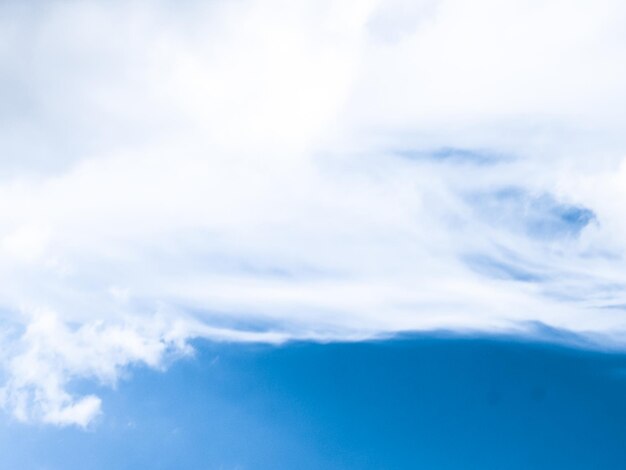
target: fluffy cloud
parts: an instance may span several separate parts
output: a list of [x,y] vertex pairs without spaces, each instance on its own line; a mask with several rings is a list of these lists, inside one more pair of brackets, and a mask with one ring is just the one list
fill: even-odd
[[619,125],[626,117],[625,9],[619,2],[495,1],[490,0],[279,2],[53,2],[44,6],[6,1],[0,8],[0,65],[4,105],[0,115],[0,291],[3,386],[0,402],[19,419],[86,426],[101,412],[99,398],[72,393],[74,382],[86,379],[113,386],[130,363],[161,367],[168,356],[188,353],[187,340],[200,337],[226,341],[353,340],[412,330],[532,331],[536,324],[568,330],[601,346],[622,347],[624,333],[626,144]]

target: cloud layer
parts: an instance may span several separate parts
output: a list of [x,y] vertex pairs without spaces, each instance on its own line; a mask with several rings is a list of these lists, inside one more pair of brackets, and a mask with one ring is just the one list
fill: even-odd
[[397,0],[269,2],[52,2],[45,5],[6,1],[0,8],[0,61],[3,108],[0,113],[0,331],[3,386],[0,402],[19,419],[86,426],[101,412],[98,397],[73,392],[76,381],[87,379],[112,386],[131,363],[159,367],[168,356],[187,353],[186,340],[199,337],[228,341],[351,340],[405,331],[443,328],[488,331],[528,331],[538,324],[568,330],[602,346],[623,347],[626,311],[624,251],[626,247],[626,138],[619,125],[626,120],[626,11],[620,2]]

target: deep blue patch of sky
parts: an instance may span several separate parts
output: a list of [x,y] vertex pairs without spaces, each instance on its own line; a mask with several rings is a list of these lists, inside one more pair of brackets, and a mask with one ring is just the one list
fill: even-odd
[[287,469],[538,469],[625,469],[626,454],[626,355],[607,354],[518,341],[451,337],[416,336],[408,338],[352,344],[328,344],[294,343],[279,347],[197,343],[198,356],[174,363],[166,373],[140,369],[114,391],[102,389],[105,415],[88,431],[22,425],[3,418],[0,427],[0,468],[15,469]]

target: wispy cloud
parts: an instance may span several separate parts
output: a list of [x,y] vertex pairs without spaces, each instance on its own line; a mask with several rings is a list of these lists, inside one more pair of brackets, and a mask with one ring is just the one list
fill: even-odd
[[101,410],[98,397],[71,394],[71,381],[86,378],[113,385],[127,366],[136,362],[159,368],[167,355],[187,352],[186,341],[197,336],[230,341],[261,341],[357,339],[403,331],[442,328],[494,331],[526,330],[532,335],[537,323],[621,346],[626,318],[619,306],[625,305],[626,173],[624,151],[626,11],[620,2],[374,1],[333,2],[52,2],[43,7],[25,2],[4,2],[0,16],[0,59],[3,109],[0,113],[0,295],[4,385],[0,401],[20,419],[87,426]]

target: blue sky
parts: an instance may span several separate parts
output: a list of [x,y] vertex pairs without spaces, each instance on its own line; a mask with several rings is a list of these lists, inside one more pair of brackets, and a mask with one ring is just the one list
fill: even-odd
[[[198,383],[192,367],[206,367],[206,349],[292,351],[307,343],[312,355],[343,354],[337,344],[351,344],[355,354],[367,354],[361,343],[444,330],[478,338],[521,338],[580,350],[580,361],[603,375],[605,357],[622,355],[626,342],[626,134],[622,131],[626,116],[626,6],[620,1],[506,0],[380,0],[90,1],[8,1],[0,3],[0,408],[4,427],[17,430],[43,448],[56,439],[96,440],[122,432],[106,426],[133,413],[134,389],[151,380],[163,380],[163,390],[195,384],[199,397],[213,386],[210,372]],[[276,423],[258,407],[251,427],[274,429],[286,455],[299,448],[325,460],[342,449],[322,450],[293,433],[295,422]],[[263,380],[253,365],[233,359],[232,370],[242,370],[236,381]],[[214,409],[242,410],[247,400],[225,404],[226,391],[215,384]],[[337,416],[319,415],[319,429],[330,429],[354,411],[335,409]],[[578,378],[613,394],[618,382],[596,382],[593,373]],[[289,385],[299,374],[276,363],[278,381]],[[167,413],[155,409],[155,432],[167,432]],[[601,424],[599,413],[577,416],[612,429],[618,414]],[[317,383],[289,392],[303,401]],[[531,372],[540,362],[532,357],[515,367]],[[406,372],[391,367],[390,386]],[[466,414],[492,412],[467,403]],[[587,396],[562,396],[582,406]],[[362,441],[340,440],[346,451]],[[392,448],[381,444],[381,455],[393,456]],[[376,358],[364,357],[364,363],[376,367]],[[365,379],[350,375],[353,386]],[[281,400],[270,392],[262,400]]]
[[430,469],[556,469],[621,469],[626,458],[626,405],[623,399],[626,388],[626,355],[605,354],[507,338],[466,338],[437,334],[375,342],[326,344],[300,343],[283,346],[197,344],[198,356],[175,363],[165,374],[145,369],[137,370],[116,391],[102,390],[106,411],[92,430],[64,429],[4,422],[0,430],[2,449],[0,463],[5,468],[46,469],[112,468],[271,469],[425,468]]

